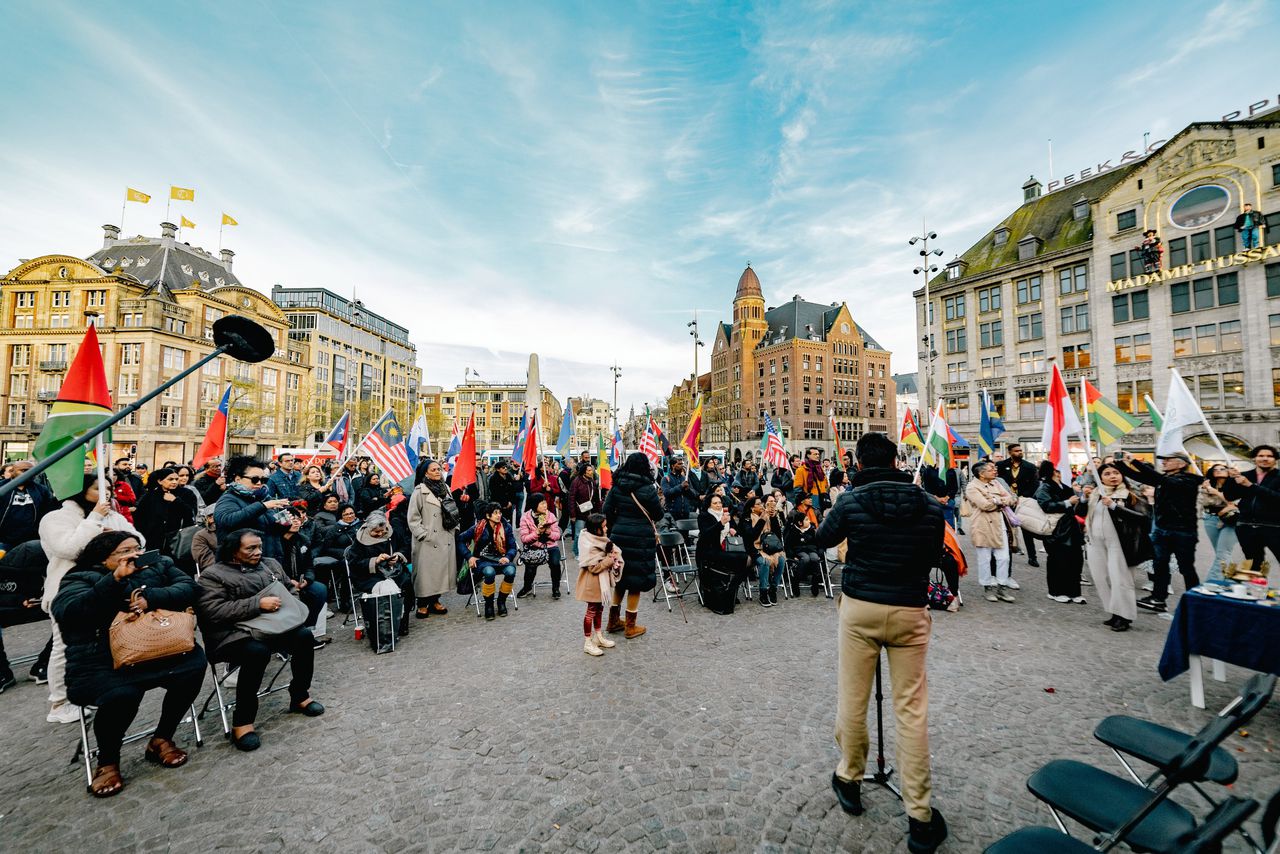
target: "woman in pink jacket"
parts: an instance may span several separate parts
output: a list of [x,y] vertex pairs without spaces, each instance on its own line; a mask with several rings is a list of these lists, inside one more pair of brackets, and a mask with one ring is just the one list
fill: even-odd
[[553,591],[552,598],[558,601],[561,597],[561,575],[562,571],[560,546],[561,530],[545,496],[540,493],[532,493],[526,504],[527,509],[520,520],[518,536],[521,544],[521,556],[525,566],[523,585],[517,593],[517,598],[534,597],[533,586],[538,566],[549,563]]

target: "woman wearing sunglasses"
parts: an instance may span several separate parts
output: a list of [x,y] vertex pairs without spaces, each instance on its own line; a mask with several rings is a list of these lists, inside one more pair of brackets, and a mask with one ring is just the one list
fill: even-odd
[[267,473],[263,462],[249,456],[240,456],[229,459],[226,469],[227,489],[218,500],[213,512],[219,547],[229,535],[242,529],[253,529],[263,532],[263,556],[279,561],[284,557],[282,534],[289,529],[292,520],[287,512],[282,512],[289,503],[287,499],[268,499],[266,489]]

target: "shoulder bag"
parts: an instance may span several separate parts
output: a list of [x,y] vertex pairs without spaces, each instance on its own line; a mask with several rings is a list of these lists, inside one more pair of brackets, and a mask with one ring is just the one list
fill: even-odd
[[1066,514],[1058,513],[1047,514],[1034,498],[1024,497],[1018,499],[1016,513],[1021,523],[1021,527],[1036,536],[1047,537],[1052,535],[1061,519]]
[[630,497],[650,524],[654,534],[655,540],[655,546],[658,544],[659,540],[658,530],[656,525],[636,496],[633,492]]
[[193,538],[199,531],[203,530],[205,526],[201,524],[193,524],[168,533],[161,544],[161,552],[175,561],[190,559]]
[[[164,659],[191,652],[195,645],[196,618],[192,610],[178,611],[157,609],[138,614],[131,612],[117,614],[109,627],[108,636],[114,669],[119,669],[126,666]],[[140,588],[130,594],[130,604],[146,588]]]
[[281,601],[281,607],[275,612],[263,612],[253,618],[237,624],[238,628],[247,632],[256,640],[260,641],[292,631],[305,623],[308,615],[307,609],[280,580],[272,582],[257,595],[259,599],[270,596],[278,597]]
[[737,555],[746,555],[746,549],[743,537],[735,535],[726,536],[723,542],[723,548],[726,553]]

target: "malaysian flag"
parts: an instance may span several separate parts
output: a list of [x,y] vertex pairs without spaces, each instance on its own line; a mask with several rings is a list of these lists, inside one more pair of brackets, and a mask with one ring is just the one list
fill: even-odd
[[775,426],[769,414],[765,411],[764,416],[766,435],[766,443],[763,456],[764,463],[772,465],[777,468],[790,469],[790,463],[780,435]]
[[393,411],[389,408],[373,427],[358,447],[366,449],[379,468],[385,473],[391,482],[397,483],[413,476],[414,471],[408,460],[403,434]]

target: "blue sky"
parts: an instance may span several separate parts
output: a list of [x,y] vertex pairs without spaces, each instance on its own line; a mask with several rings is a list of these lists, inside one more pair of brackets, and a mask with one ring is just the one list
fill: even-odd
[[125,185],[154,194],[150,206],[129,205],[125,232],[156,234],[169,184],[197,188],[196,202],[180,209],[199,226],[185,238],[213,249],[221,210],[241,221],[225,238],[241,278],[254,287],[320,285],[351,294],[412,329],[426,383],[456,385],[470,366],[486,379],[522,379],[529,351],[542,355],[543,378],[558,396],[611,393],[610,363],[622,364],[621,405],[661,399],[693,365],[686,323],[695,307],[705,320],[725,319],[740,270],[750,259],[772,304],[799,294],[814,301],[847,301],[859,323],[892,351],[898,372],[916,369],[911,295],[917,258],[905,243],[926,216],[949,260],[1016,207],[1028,173],[1047,179],[1049,137],[1059,177],[1157,138],[1280,93],[1280,77],[1267,72],[1265,38],[1280,22],[1280,5],[1261,2],[1132,4],[948,3],[296,3],[262,0],[211,4],[18,3],[6,6],[0,153],[0,268],[51,251],[85,255],[100,246],[100,223],[118,221]]

